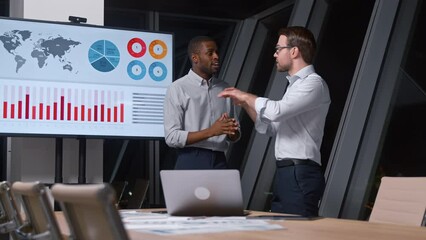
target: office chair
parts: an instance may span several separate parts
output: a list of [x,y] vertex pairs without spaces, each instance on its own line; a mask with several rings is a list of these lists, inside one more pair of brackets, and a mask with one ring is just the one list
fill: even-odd
[[124,196],[127,189],[128,183],[127,181],[115,181],[111,183],[111,185],[116,193],[116,203],[119,208],[121,208],[123,205],[123,196]]
[[128,236],[118,211],[115,205],[115,198],[116,194],[111,186],[107,184],[93,184],[75,185],[55,184],[52,188],[52,194],[56,201],[58,201],[68,223],[72,239],[96,240],[100,239],[105,240],[128,240]]
[[382,177],[379,189],[369,220],[369,222],[391,223],[398,224],[418,226],[425,226],[426,208],[426,177]]
[[11,193],[10,187],[10,183],[8,181],[0,182],[0,234],[10,234],[11,239],[18,239],[15,233],[15,231],[18,227],[22,225],[22,221],[21,217],[18,213],[15,201]]
[[146,195],[149,185],[149,180],[143,179],[136,179],[133,189],[132,194],[129,198],[126,207],[128,209],[138,209],[142,208],[143,203],[145,199]]
[[21,206],[23,210],[20,217],[23,217],[23,223],[15,232],[19,239],[62,239],[62,237],[55,217],[53,211],[51,202],[48,195],[48,190],[45,185],[39,182],[23,182],[17,181],[12,184],[11,191],[13,194],[17,203],[17,206]]

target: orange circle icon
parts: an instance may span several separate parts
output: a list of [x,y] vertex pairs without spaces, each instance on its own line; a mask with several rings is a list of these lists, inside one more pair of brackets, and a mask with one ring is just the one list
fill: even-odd
[[152,57],[156,59],[160,59],[164,58],[167,54],[167,47],[165,43],[163,41],[159,40],[155,40],[151,42],[149,46],[149,51]]

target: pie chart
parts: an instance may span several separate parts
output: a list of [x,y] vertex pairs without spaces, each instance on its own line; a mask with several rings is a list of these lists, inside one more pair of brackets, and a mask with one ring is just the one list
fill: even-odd
[[113,70],[118,66],[120,59],[120,54],[118,49],[116,45],[110,41],[106,40],[99,40],[92,44],[89,50],[88,55],[89,61],[93,68],[101,72],[109,72]]

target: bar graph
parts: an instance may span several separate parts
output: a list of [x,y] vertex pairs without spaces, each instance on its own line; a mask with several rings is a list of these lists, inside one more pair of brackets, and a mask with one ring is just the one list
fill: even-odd
[[86,89],[74,87],[36,86],[27,86],[15,84],[6,84],[0,86],[0,90],[3,94],[2,99],[3,103],[2,106],[1,119],[6,120],[46,121],[75,122],[81,122],[88,123],[92,122],[99,123],[110,123],[121,124],[125,122],[125,115],[124,92],[120,90],[103,89]]

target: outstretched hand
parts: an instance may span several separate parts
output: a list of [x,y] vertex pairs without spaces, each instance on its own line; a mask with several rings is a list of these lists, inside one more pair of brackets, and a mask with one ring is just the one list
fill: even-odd
[[218,97],[230,98],[233,100],[234,104],[240,106],[244,104],[246,95],[248,95],[248,93],[242,91],[236,88],[232,87],[224,89],[222,92],[221,91],[218,95]]
[[218,97],[230,98],[233,100],[234,104],[235,105],[243,107],[249,115],[252,120],[255,121],[257,114],[255,110],[255,103],[257,96],[246,92],[244,92],[236,88],[232,87],[224,89],[224,90],[218,94]]

